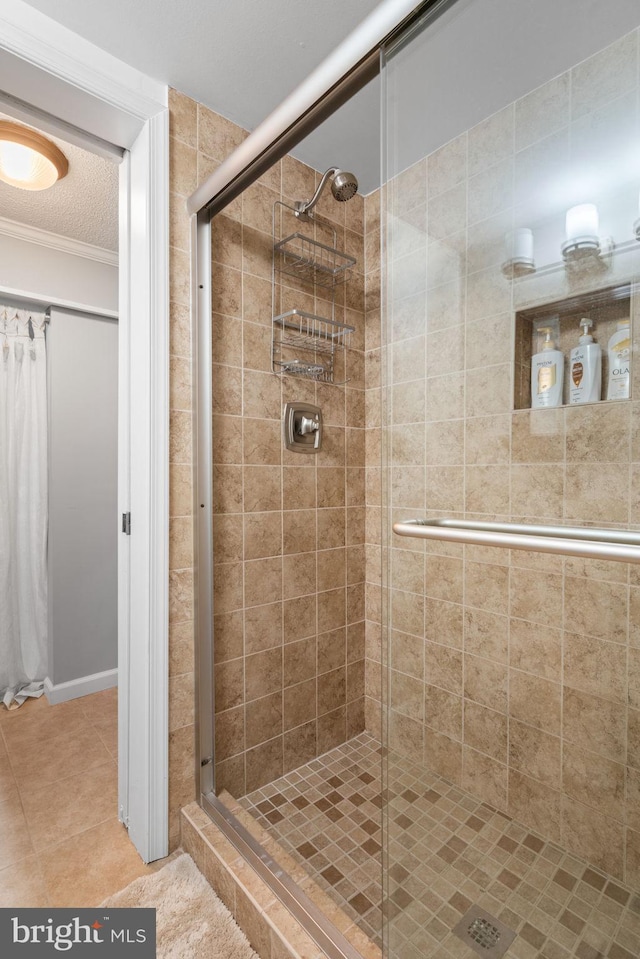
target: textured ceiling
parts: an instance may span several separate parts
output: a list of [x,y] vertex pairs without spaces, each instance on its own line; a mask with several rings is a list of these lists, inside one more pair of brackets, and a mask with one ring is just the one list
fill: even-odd
[[[21,190],[0,182],[0,216],[21,223],[113,251],[118,249],[118,164],[95,155],[47,134],[60,148],[69,161],[68,175],[48,190],[38,191]],[[0,114],[0,120],[13,119],[5,114]]]

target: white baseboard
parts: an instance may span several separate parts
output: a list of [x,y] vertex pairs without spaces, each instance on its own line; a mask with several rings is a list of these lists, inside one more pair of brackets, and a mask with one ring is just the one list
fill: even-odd
[[118,682],[118,668],[78,678],[74,680],[54,685],[48,677],[44,680],[45,694],[49,703],[53,705],[117,686]]

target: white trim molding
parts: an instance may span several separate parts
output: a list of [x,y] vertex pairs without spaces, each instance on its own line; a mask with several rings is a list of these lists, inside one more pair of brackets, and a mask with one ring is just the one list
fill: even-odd
[[69,254],[86,258],[111,266],[118,267],[118,252],[109,250],[78,240],[5,218],[0,216],[0,234],[9,237],[25,241]]
[[[166,85],[151,78],[98,47],[21,0],[4,0],[0,14],[0,32],[3,50],[13,53],[22,60],[35,64],[50,75],[74,84],[80,89],[143,121],[147,120],[168,103],[168,89]],[[125,147],[131,144],[117,144]]]
[[168,850],[168,664],[169,368],[168,200],[169,194],[168,142],[170,137],[167,111],[150,119],[130,151],[129,198],[129,262],[131,266],[129,343],[131,366],[129,387],[131,416],[129,445],[131,533],[129,541],[130,636],[129,651],[129,799],[128,822],[130,835],[138,850],[149,849],[149,859],[158,858]]
[[48,676],[44,681],[44,691],[49,704],[54,705],[117,686],[118,682],[118,669],[112,669],[54,685]]

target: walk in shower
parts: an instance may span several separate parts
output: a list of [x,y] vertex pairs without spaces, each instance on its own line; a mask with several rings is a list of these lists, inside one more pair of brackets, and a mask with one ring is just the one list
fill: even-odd
[[[306,225],[295,216],[296,201],[312,199],[323,175],[286,156],[212,221],[213,359],[213,530],[215,741],[212,758],[215,791],[237,814],[250,815],[392,959],[470,959],[474,955],[520,959],[632,959],[640,954],[640,498],[640,374],[636,368],[640,255],[640,16],[634,4],[619,0],[587,26],[574,2],[541,8],[484,0],[435,5],[381,51],[383,186],[340,204],[325,189]],[[329,383],[321,360],[276,368],[274,322],[301,314],[328,317],[343,330]],[[281,273],[273,250],[296,233],[349,259],[344,281],[329,288]],[[287,403],[303,402],[322,410],[323,446],[312,456],[283,448],[282,413]],[[581,384],[594,374],[580,324],[586,318],[601,352],[601,380],[588,397]]]

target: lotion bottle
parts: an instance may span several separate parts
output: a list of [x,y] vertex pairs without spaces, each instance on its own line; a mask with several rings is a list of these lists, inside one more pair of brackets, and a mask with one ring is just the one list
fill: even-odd
[[531,363],[531,405],[532,409],[558,407],[562,404],[563,390],[564,357],[561,351],[557,349],[551,335],[553,331],[550,327],[540,327],[538,333],[545,334],[545,339],[541,351],[533,355]]
[[595,402],[599,401],[601,396],[601,349],[599,344],[595,343],[589,331],[593,324],[589,318],[584,318],[579,322],[582,333],[579,338],[578,346],[572,349],[570,356],[570,368],[569,401],[571,405]]
[[631,365],[631,349],[630,320],[626,319],[618,322],[616,331],[611,337],[608,344],[608,350],[609,370],[607,396],[607,400],[627,399],[630,395]]

